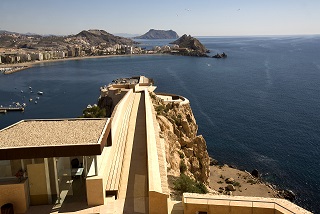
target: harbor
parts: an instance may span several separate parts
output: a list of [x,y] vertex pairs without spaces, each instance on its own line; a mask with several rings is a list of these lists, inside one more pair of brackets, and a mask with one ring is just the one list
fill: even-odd
[[0,113],[5,113],[9,111],[24,111],[24,107],[0,107]]

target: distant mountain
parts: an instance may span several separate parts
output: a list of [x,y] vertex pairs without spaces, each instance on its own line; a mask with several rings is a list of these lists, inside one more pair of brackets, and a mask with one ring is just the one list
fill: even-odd
[[133,38],[138,36],[141,34],[136,34],[122,33],[115,33],[114,35],[116,36],[128,38]]
[[4,30],[0,30],[0,34],[18,34],[16,32],[12,32]]
[[175,39],[179,38],[178,34],[175,31],[171,30],[160,30],[150,29],[148,32],[140,36],[136,37],[133,38],[138,39]]
[[106,43],[106,45],[111,45],[120,44],[127,45],[131,45],[137,43],[132,40],[127,38],[116,36],[107,32],[103,30],[87,30],[89,31],[83,30],[85,31],[82,31],[73,37],[82,37],[86,38],[88,43],[90,43],[90,45],[98,45],[102,43]]
[[93,46],[103,45],[107,46],[111,46],[116,44],[125,45],[131,45],[138,43],[128,38],[116,36],[107,32],[103,30],[84,30],[79,33],[75,35],[61,36],[51,35],[43,36],[35,34],[21,34],[7,31],[3,30],[0,30],[0,47],[11,48],[21,48],[44,49],[65,49],[69,46],[77,45],[85,48],[89,48]]

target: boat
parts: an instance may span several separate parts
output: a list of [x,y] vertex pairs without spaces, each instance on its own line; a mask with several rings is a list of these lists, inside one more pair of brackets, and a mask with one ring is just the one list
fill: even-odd
[[25,107],[26,107],[26,103],[23,103],[22,106]]
[[41,97],[36,97],[37,100],[41,99],[39,98]]
[[30,85],[29,89],[32,90],[32,87]]
[[6,113],[7,111],[8,110],[2,109],[0,109],[0,113]]
[[29,99],[30,103],[33,99],[31,98]]
[[35,105],[36,104],[39,102],[35,101]]
[[42,91],[38,91],[37,94],[39,95],[43,95],[43,92]]
[[21,90],[21,93],[23,93],[23,90]]

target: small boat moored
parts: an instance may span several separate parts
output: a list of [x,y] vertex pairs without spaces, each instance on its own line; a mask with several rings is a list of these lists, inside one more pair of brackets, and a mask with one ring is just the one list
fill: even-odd
[[43,95],[43,92],[42,91],[38,91],[37,94],[39,95]]

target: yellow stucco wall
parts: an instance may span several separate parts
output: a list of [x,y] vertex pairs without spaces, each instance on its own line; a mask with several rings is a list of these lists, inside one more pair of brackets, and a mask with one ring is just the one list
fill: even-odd
[[28,190],[28,182],[29,181],[25,180],[20,183],[14,182],[0,183],[0,207],[5,204],[7,203],[11,203],[13,204],[14,212],[17,213],[25,213],[27,210],[29,205],[28,200],[28,194],[27,196]]
[[88,177],[86,180],[86,185],[87,199],[87,203],[89,206],[93,206],[100,205],[104,204],[105,191],[105,187],[103,185],[103,178],[98,176],[93,176],[95,177]]
[[47,204],[49,203],[48,198],[48,194],[46,176],[45,167],[44,163],[41,163],[37,164],[31,164],[27,165],[28,176],[29,178],[30,199],[30,204],[33,205],[42,205]]
[[168,207],[167,203],[168,195],[161,193],[150,191],[149,192],[149,213],[158,214],[164,214],[168,212]]

